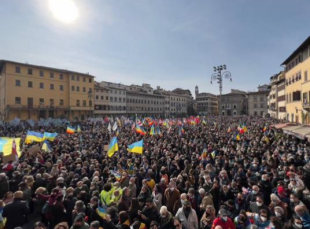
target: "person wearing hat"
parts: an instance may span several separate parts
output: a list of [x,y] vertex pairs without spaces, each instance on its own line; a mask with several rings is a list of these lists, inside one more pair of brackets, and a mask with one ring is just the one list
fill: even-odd
[[179,208],[179,209],[176,214],[176,217],[180,219],[184,227],[188,228],[189,229],[198,229],[199,225],[198,218],[196,212],[191,206],[191,201],[190,203],[187,199],[184,203],[182,208]]
[[228,216],[228,215],[227,211],[223,208],[219,210],[219,217],[216,218],[213,223],[212,228],[213,229],[215,229],[215,227],[220,226],[224,229],[235,229],[235,226],[233,222]]
[[13,229],[16,227],[21,227],[26,223],[28,212],[29,214],[29,209],[25,201],[21,200],[23,199],[23,193],[22,191],[18,191],[14,193],[14,198],[13,202],[8,204],[4,207],[2,215],[6,220],[5,228],[9,229]]

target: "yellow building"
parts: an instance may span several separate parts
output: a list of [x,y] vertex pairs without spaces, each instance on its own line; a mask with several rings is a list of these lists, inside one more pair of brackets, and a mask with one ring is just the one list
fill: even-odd
[[63,118],[83,120],[92,114],[94,105],[93,90],[94,92],[94,76],[82,73],[54,68],[14,62],[13,61],[1,60],[0,63],[0,116],[2,120],[11,120],[17,117],[23,120],[31,119],[36,120],[43,118]]
[[308,75],[310,71],[310,36],[281,64],[285,66],[285,75],[286,85],[285,89],[286,99],[286,116],[287,120],[291,122],[302,123],[308,124],[310,120],[309,117],[310,105],[309,107],[310,87],[310,78]]

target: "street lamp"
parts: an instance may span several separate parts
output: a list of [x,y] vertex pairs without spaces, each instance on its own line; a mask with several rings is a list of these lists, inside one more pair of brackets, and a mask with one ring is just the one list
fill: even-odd
[[90,108],[89,117],[91,117],[91,112],[92,104],[92,100],[93,94],[92,96],[92,91],[90,88],[88,92],[89,106]]
[[226,65],[219,65],[221,66],[214,67],[214,72],[216,72],[211,75],[211,85],[213,80],[214,81],[217,80],[217,82],[219,85],[220,97],[219,101],[220,119],[220,129],[222,126],[222,105],[221,107],[222,101],[222,91],[223,87],[222,85],[223,77],[227,79],[231,79],[229,80],[232,81],[232,77],[230,72],[228,71],[226,71]]

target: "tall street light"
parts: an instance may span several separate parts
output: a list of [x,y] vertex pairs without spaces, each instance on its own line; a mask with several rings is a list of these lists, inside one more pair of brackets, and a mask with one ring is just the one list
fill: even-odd
[[222,85],[223,77],[227,79],[231,79],[229,80],[232,81],[232,77],[230,72],[226,70],[226,65],[219,65],[221,66],[214,67],[214,72],[216,72],[211,75],[211,85],[213,80],[214,81],[217,80],[217,82],[219,85],[220,96],[219,103],[220,121],[220,129],[222,126],[222,93],[223,87]]

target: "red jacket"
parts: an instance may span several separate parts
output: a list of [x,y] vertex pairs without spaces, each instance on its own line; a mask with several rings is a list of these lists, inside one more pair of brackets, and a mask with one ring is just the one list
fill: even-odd
[[235,226],[232,220],[228,217],[226,222],[219,217],[214,220],[214,221],[211,229],[213,229],[217,226],[221,226],[224,229],[235,229]]

